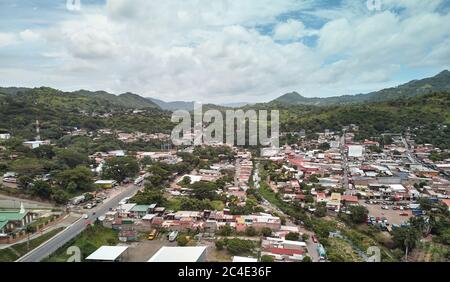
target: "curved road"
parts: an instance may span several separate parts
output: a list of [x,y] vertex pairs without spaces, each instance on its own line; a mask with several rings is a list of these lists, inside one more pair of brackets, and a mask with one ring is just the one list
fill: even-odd
[[[112,198],[106,201],[95,209],[90,212],[88,219],[80,219],[72,224],[52,238],[42,244],[17,260],[16,262],[38,262],[48,257],[61,247],[79,234],[85,229],[88,221],[95,221],[97,217],[102,216],[112,208],[116,207],[123,198],[133,196],[141,187],[133,185],[127,185],[124,190]],[[96,215],[92,215],[94,211]]]

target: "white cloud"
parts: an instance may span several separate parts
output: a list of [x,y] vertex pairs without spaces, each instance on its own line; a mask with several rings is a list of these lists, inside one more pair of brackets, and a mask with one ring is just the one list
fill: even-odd
[[6,46],[16,44],[18,41],[17,37],[15,34],[11,33],[6,33],[0,32],[0,48]]
[[289,19],[288,21],[281,23],[277,24],[277,25],[274,29],[274,36],[273,36],[275,40],[293,40],[301,38],[305,36],[313,35],[317,32],[310,30],[309,31],[301,21]]
[[[34,77],[39,85],[46,84],[70,90],[79,88],[112,90],[116,93],[130,91],[167,100],[202,100],[208,102],[224,102],[244,100],[261,101],[295,89],[309,96],[336,95],[368,90],[385,85],[404,67],[430,67],[438,69],[450,65],[448,49],[450,15],[435,11],[443,1],[403,1],[383,0],[383,11],[369,12],[364,2],[345,1],[341,7],[314,9],[312,1],[272,0],[174,0],[170,1],[124,0],[108,0],[105,8],[84,5],[82,10],[65,19],[57,21],[47,29],[37,31],[31,28],[16,34],[0,33],[0,47],[27,41],[31,43],[45,37],[47,48],[38,54],[53,63],[45,69],[36,67]],[[299,9],[328,21],[323,27],[314,29],[301,19],[296,19],[292,12]],[[17,69],[13,72],[3,72],[5,79],[16,85],[23,84]],[[317,46],[306,46],[301,38],[312,35],[317,35]],[[273,26],[273,30],[261,32],[261,27]],[[280,20],[285,13],[291,13],[289,20]],[[401,13],[387,10],[391,8],[403,8]]]

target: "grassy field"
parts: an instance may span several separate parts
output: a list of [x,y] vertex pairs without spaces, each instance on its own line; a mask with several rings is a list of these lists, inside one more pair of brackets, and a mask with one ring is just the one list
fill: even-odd
[[[26,242],[22,243],[16,244],[9,248],[0,250],[0,262],[11,262],[16,260],[20,257],[28,253],[27,243]],[[54,236],[58,233],[64,229],[61,227],[44,234],[34,239],[30,240],[30,250],[31,250],[37,247]]]
[[100,247],[104,245],[108,245],[113,246],[119,244],[118,236],[118,232],[100,225],[94,225],[86,228],[82,233],[59,249],[45,261],[52,262],[65,262],[71,256],[66,253],[68,248],[72,246],[76,246],[80,248],[81,252],[82,260],[88,256]]
[[337,238],[331,238],[329,239],[328,240],[329,246],[327,249],[327,256],[330,261],[335,262],[363,262],[363,259],[355,252],[350,244],[344,240]]

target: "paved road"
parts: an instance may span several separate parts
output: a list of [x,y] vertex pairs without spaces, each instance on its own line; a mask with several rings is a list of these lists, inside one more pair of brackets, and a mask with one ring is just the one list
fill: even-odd
[[[88,221],[95,221],[98,216],[102,216],[111,208],[116,207],[121,200],[126,197],[129,197],[135,194],[141,187],[133,185],[128,185],[123,191],[118,194],[101,205],[94,209],[90,211],[89,218],[87,219],[81,219],[77,221],[58,234],[57,235],[17,260],[17,262],[38,262],[48,257],[58,249],[82,232],[86,227]],[[95,212],[97,214],[94,216],[91,212]]]
[[348,164],[347,155],[345,151],[345,131],[343,135],[341,138],[340,146],[342,158],[343,176],[343,185],[346,190],[350,189],[349,188],[348,169]]

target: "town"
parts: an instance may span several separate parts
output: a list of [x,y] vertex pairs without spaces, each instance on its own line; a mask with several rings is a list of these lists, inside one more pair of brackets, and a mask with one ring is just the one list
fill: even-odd
[[[173,262],[266,262],[421,261],[426,255],[430,261],[447,261],[449,253],[450,153],[429,144],[416,144],[413,135],[391,133],[357,141],[359,127],[352,123],[335,132],[328,130],[307,135],[305,131],[281,133],[281,147],[248,147],[222,144],[172,147],[168,133],[125,132],[104,128],[97,130],[75,128],[67,131],[62,139],[75,140],[99,140],[124,144],[120,149],[102,151],[100,145],[86,157],[49,140],[41,140],[40,124],[37,120],[35,139],[18,141],[10,132],[0,132],[0,159],[11,160],[11,165],[5,165],[0,193],[0,261],[72,261],[67,249],[73,245],[82,252],[79,261]],[[125,149],[128,144],[158,141],[161,147],[151,150]],[[35,154],[43,163],[35,163],[29,158],[22,161],[23,156]],[[62,171],[51,166],[53,160],[68,168]],[[368,250],[374,247],[379,250],[379,257],[373,257]],[[64,186],[65,193],[57,190]]]

